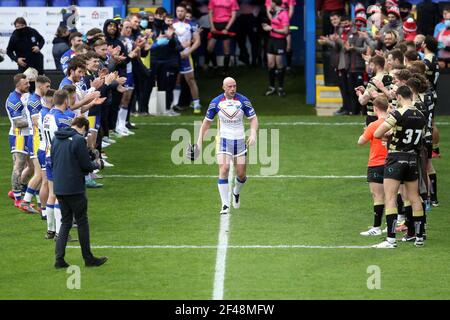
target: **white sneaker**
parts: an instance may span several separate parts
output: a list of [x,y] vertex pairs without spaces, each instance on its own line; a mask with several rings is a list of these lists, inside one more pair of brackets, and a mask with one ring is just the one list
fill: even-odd
[[372,227],[368,230],[360,233],[361,236],[380,236],[382,233],[380,227]]
[[107,143],[112,144],[116,143],[116,140],[114,140],[110,138],[105,136],[105,137],[102,138],[102,141]]
[[104,167],[114,167],[114,164],[110,163],[103,159]]
[[233,197],[233,208],[238,209],[240,208],[240,196],[239,194],[235,195],[233,191],[232,199]]
[[132,131],[127,128],[124,128],[123,131],[124,131],[129,135],[135,135],[135,132]]
[[230,208],[226,205],[223,205],[221,210],[220,213],[221,214],[228,214],[230,212]]
[[177,112],[172,109],[167,110],[164,114],[164,115],[169,116],[180,116],[180,113]]
[[118,136],[123,137],[129,136],[129,135],[125,130],[116,128],[116,131],[115,131]]
[[110,144],[103,141],[102,141],[101,145],[103,149],[106,148],[110,146]]
[[373,245],[372,248],[383,249],[393,249],[397,247],[397,245],[396,240],[390,241],[389,241],[387,237],[387,239],[380,243],[376,245]]

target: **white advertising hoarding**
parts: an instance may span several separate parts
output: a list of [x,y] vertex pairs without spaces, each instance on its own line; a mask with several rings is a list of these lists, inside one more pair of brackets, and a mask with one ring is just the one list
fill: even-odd
[[[13,22],[18,17],[23,17],[27,21],[27,25],[37,30],[42,35],[45,40],[45,44],[41,51],[44,56],[44,70],[52,70],[56,69],[52,53],[52,42],[55,36],[56,31],[63,17],[61,11],[68,8],[60,7],[0,7],[0,49],[6,51],[10,36],[14,30]],[[79,15],[76,25],[77,30],[84,34],[90,29],[96,27],[103,30],[103,25],[105,20],[113,18],[113,7],[77,7]],[[6,54],[5,59],[0,65],[0,70],[17,70],[17,64],[10,59]]]

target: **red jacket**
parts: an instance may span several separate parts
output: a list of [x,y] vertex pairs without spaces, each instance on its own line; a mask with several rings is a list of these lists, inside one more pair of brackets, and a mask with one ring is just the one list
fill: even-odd
[[342,10],[345,8],[345,1],[343,0],[317,0],[317,10],[320,11],[325,11],[330,12]]

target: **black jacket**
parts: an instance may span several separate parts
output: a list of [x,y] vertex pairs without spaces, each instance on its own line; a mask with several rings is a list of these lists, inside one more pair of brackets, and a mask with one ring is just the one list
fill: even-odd
[[53,166],[54,188],[55,195],[72,195],[85,193],[85,175],[94,170],[99,168],[98,164],[91,160],[85,139],[75,129],[69,128],[60,128],[55,134],[51,148],[51,157]]
[[27,68],[30,67],[36,68],[39,71],[43,70],[43,56],[41,52],[33,53],[31,47],[38,46],[41,50],[45,43],[45,40],[38,31],[32,28],[28,27],[23,27],[25,28],[15,30],[12,34],[9,40],[7,51],[8,56],[14,61],[17,62],[18,58],[26,58]]

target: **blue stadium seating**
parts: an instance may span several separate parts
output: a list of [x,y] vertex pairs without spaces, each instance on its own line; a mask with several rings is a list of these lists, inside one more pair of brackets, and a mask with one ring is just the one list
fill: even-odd
[[20,0],[0,0],[0,6],[3,7],[16,7],[21,5]]
[[24,6],[31,7],[43,7],[47,6],[47,0],[25,0]]
[[71,5],[72,5],[72,1],[70,0],[52,0],[52,6],[57,7],[67,7]]
[[123,0],[104,0],[103,2],[103,6],[108,7],[120,7],[125,4],[125,1]]
[[83,7],[97,7],[99,4],[97,0],[78,0],[77,3],[78,6]]

